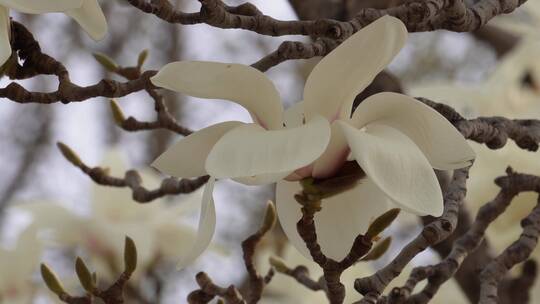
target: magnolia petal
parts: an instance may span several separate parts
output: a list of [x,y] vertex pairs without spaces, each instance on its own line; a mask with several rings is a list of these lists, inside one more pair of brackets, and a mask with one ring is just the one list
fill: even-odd
[[56,12],[61,12],[72,9],[79,8],[83,4],[83,0],[56,0],[52,1],[40,0],[0,0],[0,6],[4,6],[18,11],[24,13],[37,14],[41,13]]
[[340,127],[336,123],[332,123],[331,128],[331,138],[329,143],[324,153],[315,161],[312,176],[319,178],[323,178],[328,177],[335,173],[339,169],[340,165],[346,161],[350,151],[348,144],[344,135]]
[[374,122],[390,126],[405,134],[418,146],[434,168],[444,170],[450,170],[465,167],[471,164],[475,157],[474,151],[468,144],[461,134],[446,118],[430,107],[411,97],[396,93],[384,92],[369,97],[360,104],[353,115],[351,123],[358,128],[362,127]]
[[297,128],[268,131],[256,124],[246,124],[227,133],[215,144],[206,161],[206,169],[209,174],[218,178],[232,178],[253,176],[264,174],[284,173],[292,171],[310,164],[323,153],[330,139],[330,128],[327,120],[320,116],[316,116],[305,124]]
[[157,158],[151,165],[165,174],[183,178],[203,176],[207,174],[204,166],[208,155],[218,140],[225,134],[235,128],[243,124],[240,122],[231,121],[217,124],[216,124],[198,131],[180,140]]
[[342,128],[346,137],[353,155],[360,166],[374,183],[397,204],[407,211],[420,215],[427,215],[440,216],[443,211],[443,200],[442,193],[433,169],[422,152],[408,136],[389,126],[375,123],[368,125],[365,131],[359,130],[346,123],[339,121],[338,123]]
[[182,269],[195,261],[209,246],[215,231],[216,219],[215,207],[212,193],[214,188],[215,178],[211,176],[205,187],[203,195],[198,230],[197,235],[193,244],[193,246],[186,254],[181,257],[180,261],[177,265],[177,269]]
[[166,64],[151,80],[154,85],[196,97],[212,99],[225,99],[238,103],[249,111],[254,121],[269,129],[281,129],[283,123],[282,119],[283,111],[280,96],[272,82],[261,72],[249,66],[238,64],[230,64],[214,62],[190,61],[182,61]]
[[9,10],[1,5],[0,8],[0,67],[10,58],[12,52],[11,48],[10,39],[10,25]]
[[[350,250],[356,236],[361,233],[365,233],[371,221],[388,210],[390,202],[384,193],[379,190],[369,179],[364,179],[352,189],[322,201],[322,210],[315,215],[315,222],[318,241],[324,254],[333,259],[340,260],[345,257]],[[278,217],[285,233],[296,249],[309,259],[311,259],[309,251],[297,231],[296,224],[301,218],[301,205],[294,200],[294,195],[302,190],[298,182],[281,181],[277,183],[276,200]]]
[[332,121],[337,117],[346,118],[350,117],[354,98],[371,83],[375,76],[387,66],[403,46],[407,37],[407,29],[399,19],[388,16],[384,16],[371,23],[346,40],[339,46],[322,59],[315,67],[309,76],[304,89],[304,100],[306,119],[310,118],[317,112]]
[[303,102],[297,102],[297,103],[289,107],[284,113],[284,123],[287,128],[291,128],[298,127],[304,124],[304,111]]
[[88,34],[92,39],[97,41],[103,39],[107,32],[107,28],[108,28],[106,19],[101,9],[97,0],[84,0],[82,6],[78,8],[66,11],[66,15],[72,17]]

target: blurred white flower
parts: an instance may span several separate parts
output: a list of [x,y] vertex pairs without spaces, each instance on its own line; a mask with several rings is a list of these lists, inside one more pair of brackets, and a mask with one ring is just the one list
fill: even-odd
[[[453,107],[459,112],[470,118],[481,116],[502,116],[511,118],[530,119],[538,119],[540,115],[540,62],[537,55],[540,50],[540,41],[522,37],[521,41],[514,50],[505,56],[492,75],[483,83],[476,86],[462,87],[440,83],[423,85],[411,89],[411,94],[432,99],[436,101],[446,103]],[[495,177],[505,175],[505,170],[509,165],[518,172],[540,175],[540,153],[527,151],[518,147],[513,141],[509,140],[502,149],[492,150],[482,145],[473,143],[473,147],[477,155],[474,165],[470,170],[467,185],[466,205],[474,215],[482,205],[490,201],[496,196],[500,189],[494,182]],[[537,195],[533,193],[523,193],[517,196],[505,212],[488,228],[487,233],[488,240],[495,250],[495,254],[499,254],[513,242],[517,240],[522,231],[520,221],[527,216],[536,204]],[[540,281],[537,280],[536,286],[531,289],[534,293],[533,302],[540,302]],[[533,77],[531,86],[523,85],[524,77],[528,73]],[[540,258],[540,249],[533,252],[533,257]]]
[[540,40],[522,38],[512,51],[505,55],[495,69],[483,83],[472,85],[458,85],[442,82],[421,84],[410,88],[409,93],[414,96],[430,98],[436,101],[446,103],[452,106],[463,115],[469,118],[485,115],[501,115],[512,118],[538,118],[540,114],[540,69],[540,60],[536,57],[540,50]]
[[38,268],[41,256],[42,248],[36,237],[36,230],[34,226],[29,226],[20,234],[15,249],[0,248],[0,303],[13,304],[26,304],[31,302],[36,290],[36,286],[32,281],[32,275]]
[[[296,223],[301,217],[300,208],[293,195],[302,189],[297,181],[307,177],[324,178],[333,176],[343,165],[350,153],[368,177],[350,190],[324,200],[324,209],[317,214],[316,221],[319,242],[324,253],[337,261],[345,256],[358,233],[365,232],[371,220],[388,210],[392,204],[414,214],[440,216],[443,210],[442,194],[433,169],[457,169],[470,164],[475,155],[462,136],[446,119],[431,108],[408,96],[392,93],[379,93],[364,100],[352,114],[353,100],[394,57],[403,46],[407,37],[407,30],[401,21],[387,15],[370,24],[348,39],[319,62],[309,76],[304,89],[304,100],[283,113],[279,94],[272,83],[263,73],[246,65],[188,61],[171,63],[162,68],[151,80],[155,85],[200,98],[215,98],[231,100],[245,107],[252,116],[254,123],[230,121],[210,126],[182,139],[157,159],[153,165],[164,173],[179,177],[193,177],[208,174],[213,177],[207,185],[203,208],[214,208],[211,194],[214,178],[230,178],[245,184],[264,184],[277,182],[277,206],[279,219],[289,239],[307,257],[311,256],[296,230]],[[213,231],[205,228],[207,233],[201,234],[205,243],[210,241]],[[202,227],[214,225],[215,218],[208,216],[208,223],[201,223]]]
[[104,15],[97,1],[98,0],[0,0],[0,65],[4,64],[11,55],[10,36],[10,23],[9,10],[12,9],[21,13],[36,14],[55,12],[62,12],[74,19],[89,35],[93,40],[99,40],[103,38],[107,31],[107,23]]
[[[174,205],[164,200],[158,200],[145,204],[139,204],[131,199],[131,190],[126,188],[117,188],[94,185],[90,215],[86,216],[76,214],[56,204],[42,202],[19,205],[22,210],[30,211],[34,216],[34,222],[37,227],[46,229],[46,237],[56,244],[65,247],[82,248],[92,260],[91,264],[101,277],[115,278],[121,269],[115,269],[110,266],[123,265],[123,247],[125,235],[129,236],[134,240],[137,247],[139,264],[138,270],[134,273],[135,279],[141,276],[146,268],[159,258],[170,261],[175,261],[186,258],[189,252],[184,252],[195,240],[195,230],[184,222],[187,212],[195,210],[194,206],[198,205],[201,199],[202,191],[200,190],[188,195],[184,195]],[[114,151],[108,153],[103,166],[110,169],[112,175],[121,176],[125,171],[121,157],[118,152]],[[152,189],[160,185],[157,179],[151,172],[141,174],[146,186]]]

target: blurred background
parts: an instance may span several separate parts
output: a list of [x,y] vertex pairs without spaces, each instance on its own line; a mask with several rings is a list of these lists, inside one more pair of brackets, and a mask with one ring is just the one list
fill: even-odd
[[[185,296],[197,287],[193,275],[204,270],[220,285],[241,284],[245,278],[239,243],[258,227],[266,201],[274,197],[272,186],[250,187],[228,181],[218,181],[215,196],[218,221],[212,248],[193,265],[180,272],[171,271],[174,264],[174,245],[179,246],[177,233],[196,229],[198,210],[195,206],[184,208],[171,220],[178,224],[170,230],[164,222],[171,209],[181,205],[197,205],[196,194],[164,198],[152,212],[125,217],[126,225],[114,225],[118,220],[108,204],[117,202],[127,209],[138,209],[139,205],[131,200],[130,191],[97,186],[82,172],[68,163],[60,154],[54,143],[61,141],[71,146],[89,166],[107,166],[119,177],[128,169],[142,170],[145,184],[158,184],[162,177],[148,165],[179,137],[167,131],[125,132],[115,125],[107,99],[96,98],[80,103],[46,105],[13,103],[7,100],[0,101],[0,119],[3,123],[0,133],[0,222],[3,252],[0,261],[0,303],[16,303],[5,300],[9,294],[19,294],[18,303],[54,303],[54,299],[44,291],[37,269],[39,261],[47,261],[72,290],[78,289],[73,272],[74,255],[87,256],[89,266],[104,272],[102,280],[108,281],[114,273],[110,254],[102,254],[95,241],[110,238],[110,252],[121,252],[123,241],[110,235],[143,234],[152,229],[159,236],[171,235],[171,239],[157,242],[151,234],[147,263],[135,281],[142,295],[129,295],[143,303],[185,303]],[[540,10],[533,0],[510,16],[499,17],[492,22],[495,32],[485,31],[473,34],[441,31],[429,33],[411,34],[406,46],[387,70],[397,76],[406,92],[451,104],[466,116],[497,115],[525,118],[539,118],[540,111],[540,46]],[[246,31],[216,29],[206,25],[181,26],[168,24],[141,12],[122,1],[101,1],[109,26],[109,33],[103,41],[95,43],[64,14],[28,15],[14,13],[12,17],[29,28],[41,44],[43,51],[67,65],[74,83],[89,86],[110,75],[94,59],[91,53],[98,52],[108,55],[121,65],[134,65],[141,50],[147,49],[150,53],[144,69],[158,69],[168,62],[180,60],[204,60],[250,64],[276,49],[283,40],[308,40],[304,37],[265,37]],[[197,99],[164,91],[168,106],[183,126],[195,130],[226,120],[251,121],[248,113],[240,107],[228,102]],[[539,171],[539,155],[510,149],[485,157],[486,161],[476,170],[479,177],[470,182],[476,187],[469,194],[472,212],[496,194],[491,182],[511,161],[518,161],[525,172]],[[286,61],[266,73],[275,82],[286,108],[300,100],[304,81],[317,59]],[[389,251],[372,265],[360,266],[354,276],[367,275],[391,259],[403,244],[417,234],[421,227],[417,219],[404,217],[392,228],[394,241]],[[302,294],[304,303],[324,302],[324,295],[295,288],[291,279],[281,276],[274,280],[285,282],[269,289],[265,303],[299,303]],[[279,254],[293,266],[309,263],[288,247],[278,227],[275,233],[262,244],[260,252],[261,268],[267,267],[266,257]],[[155,119],[154,103],[146,94],[138,93],[117,100],[125,114],[143,120]],[[282,20],[298,19],[295,12],[286,0],[252,0],[263,13]],[[26,242],[29,224],[42,217],[56,223],[56,236],[47,235],[47,231],[40,231],[35,237],[46,240],[43,248],[24,249],[33,241]],[[36,91],[54,91],[57,84],[54,77],[41,76],[21,83],[27,88]],[[198,1],[174,0],[179,9],[189,12],[199,11]],[[439,259],[435,253],[429,251],[415,259],[415,264],[431,263]],[[519,222],[522,210],[497,224],[504,229]],[[21,277],[21,284],[11,287],[6,273]],[[16,263],[8,252],[31,251],[34,255],[19,255]],[[501,248],[512,241],[498,234],[502,243],[493,242]],[[143,215],[149,226],[136,221]],[[0,85],[5,86],[10,80],[3,78]],[[231,6],[241,1],[227,1]]]

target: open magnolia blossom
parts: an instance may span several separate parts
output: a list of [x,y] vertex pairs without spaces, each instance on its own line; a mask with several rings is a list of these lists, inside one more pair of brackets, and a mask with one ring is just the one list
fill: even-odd
[[17,242],[15,248],[11,249],[0,247],[0,302],[12,304],[24,304],[31,303],[36,290],[36,286],[32,281],[32,274],[36,271],[40,261],[42,249],[41,245],[36,238],[36,230],[34,226],[29,226],[20,234]]
[[[42,202],[23,204],[18,207],[24,211],[30,211],[34,218],[34,223],[43,233],[47,240],[56,246],[82,248],[92,259],[91,265],[99,275],[111,279],[118,275],[117,271],[110,268],[111,260],[118,265],[122,265],[124,239],[126,235],[132,238],[137,246],[139,270],[134,273],[132,279],[136,280],[144,273],[144,269],[152,264],[157,257],[165,261],[176,262],[180,259],[182,263],[189,264],[199,255],[199,250],[195,254],[189,251],[196,238],[196,230],[184,222],[188,212],[196,211],[196,207],[202,198],[202,189],[191,194],[182,196],[175,204],[164,200],[156,200],[149,204],[139,204],[131,199],[131,190],[124,188],[113,188],[95,185],[92,197],[90,214],[86,216],[77,214],[57,204],[48,202]],[[107,153],[103,166],[109,169],[112,175],[120,176],[126,171],[120,154],[116,151]],[[159,186],[159,181],[152,172],[148,172],[142,176],[145,186],[152,188]]]
[[[406,42],[407,31],[403,23],[396,18],[385,16],[367,26],[349,38],[319,62],[308,77],[304,90],[304,100],[284,113],[278,92],[270,80],[262,73],[246,65],[208,62],[177,62],[166,65],[151,80],[157,86],[202,98],[226,99],[238,103],[249,111],[255,123],[230,121],[210,126],[182,139],[158,158],[152,165],[165,173],[179,177],[193,177],[208,174],[214,178],[230,178],[245,184],[264,184],[277,182],[277,210],[280,221],[287,235],[297,249],[309,257],[306,247],[296,231],[296,223],[301,217],[300,206],[293,198],[301,189],[299,181],[305,178],[330,178],[344,165],[350,153],[367,177],[350,190],[323,200],[323,207],[316,217],[318,238],[324,252],[331,258],[340,259],[346,255],[357,234],[365,232],[370,222],[393,206],[421,215],[441,216],[443,209],[442,194],[433,169],[454,169],[468,166],[474,157],[474,153],[459,132],[442,116],[426,105],[408,96],[392,93],[381,93],[364,100],[352,114],[353,100],[394,57]],[[203,209],[213,204],[209,195],[203,203]],[[213,178],[206,187],[212,188]],[[202,225],[214,225],[210,222]]]
[[103,38],[107,31],[107,23],[104,15],[97,1],[98,0],[0,0],[0,65],[4,64],[11,55],[10,36],[10,23],[9,10],[12,9],[21,13],[36,14],[55,12],[62,12],[74,19],[89,35],[93,40],[99,40]]

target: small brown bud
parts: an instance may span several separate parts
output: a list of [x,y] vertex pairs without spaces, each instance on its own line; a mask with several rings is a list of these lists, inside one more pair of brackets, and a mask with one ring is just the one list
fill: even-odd
[[117,71],[118,67],[118,65],[114,62],[115,61],[106,55],[101,53],[93,53],[93,55],[96,61],[98,61],[106,70],[110,72],[114,72]]
[[110,106],[114,121],[118,126],[122,126],[123,122],[125,121],[125,117],[123,113],[121,108],[115,100],[111,99],[110,102]]
[[135,270],[137,266],[137,250],[134,242],[130,237],[126,236],[125,240],[124,255],[124,271],[129,274],[133,273]]
[[386,253],[390,246],[392,241],[391,237],[388,237],[379,242],[377,242],[376,246],[365,256],[360,260],[362,261],[371,261],[379,259],[380,257]]
[[65,144],[61,142],[57,142],[57,146],[66,159],[76,166],[81,166],[82,162],[80,158],[70,147]]
[[274,226],[276,222],[277,217],[276,214],[276,210],[274,205],[272,201],[268,200],[263,222],[261,226],[260,230],[263,234],[266,233],[271,230]]
[[269,258],[269,262],[270,264],[277,272],[284,273],[288,272],[290,270],[289,267],[286,266],[285,262],[281,259],[277,257],[272,256]]
[[62,284],[56,275],[46,264],[42,263],[40,269],[41,271],[41,275],[45,283],[49,289],[50,290],[58,296],[62,295],[67,294]]
[[139,54],[137,62],[137,67],[140,68],[143,66],[147,58],[149,53],[148,49],[145,49]]
[[388,228],[397,217],[400,212],[400,208],[395,208],[386,212],[374,220],[370,225],[365,235],[367,238],[373,239],[376,237],[387,228]]
[[94,284],[94,281],[91,273],[87,266],[84,262],[80,257],[77,257],[76,261],[75,266],[76,273],[82,286],[88,293],[92,294],[96,287]]

